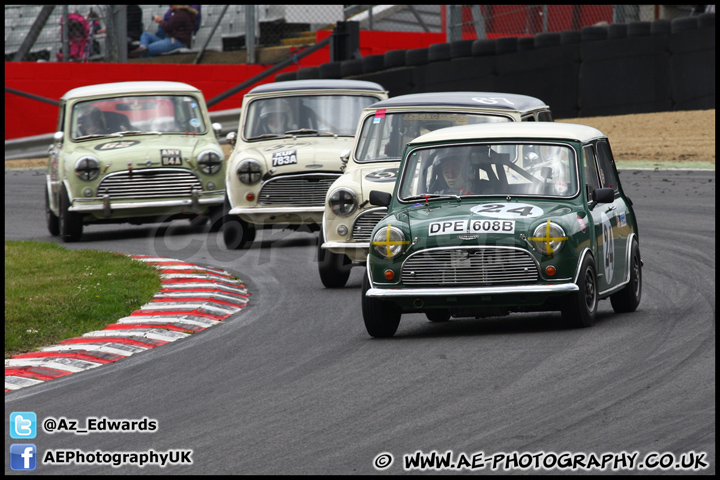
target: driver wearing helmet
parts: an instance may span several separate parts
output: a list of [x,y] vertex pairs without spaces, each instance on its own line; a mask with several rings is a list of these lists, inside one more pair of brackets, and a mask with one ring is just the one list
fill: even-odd
[[86,107],[78,118],[78,133],[82,136],[86,135],[111,133],[110,129],[106,125],[104,117],[101,111],[95,106]]
[[262,107],[260,118],[260,129],[259,134],[282,134],[291,129],[290,122],[290,108],[285,100],[268,100]]
[[473,195],[473,192],[469,190],[470,182],[470,176],[468,170],[467,161],[462,154],[456,153],[450,153],[439,160],[438,165],[441,174],[447,188],[432,193],[441,194],[466,195]]

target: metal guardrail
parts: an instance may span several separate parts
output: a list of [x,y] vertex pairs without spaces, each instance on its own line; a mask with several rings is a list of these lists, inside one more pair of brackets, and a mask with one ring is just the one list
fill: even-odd
[[[46,134],[13,139],[5,141],[5,160],[12,160],[32,158],[40,158],[48,155],[48,147],[52,144],[53,138],[53,133]],[[237,131],[241,108],[236,108],[222,111],[210,112],[210,118],[212,123],[219,123],[223,126],[219,140],[221,144],[225,144],[226,140],[225,136],[232,131]]]

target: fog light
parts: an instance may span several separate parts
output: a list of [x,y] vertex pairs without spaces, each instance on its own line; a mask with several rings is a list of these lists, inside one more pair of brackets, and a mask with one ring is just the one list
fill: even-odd
[[554,266],[550,265],[546,267],[545,271],[548,276],[554,276],[556,272],[556,268]]
[[254,193],[250,192],[249,191],[246,195],[246,200],[249,201],[254,201],[255,197]]
[[90,188],[85,188],[83,192],[86,198],[87,197],[92,197],[93,193],[92,189]]
[[387,280],[392,280],[394,277],[394,273],[392,270],[388,269],[389,270],[385,270],[384,275]]
[[340,236],[344,236],[348,233],[348,229],[347,226],[343,225],[339,225],[337,228],[337,232]]

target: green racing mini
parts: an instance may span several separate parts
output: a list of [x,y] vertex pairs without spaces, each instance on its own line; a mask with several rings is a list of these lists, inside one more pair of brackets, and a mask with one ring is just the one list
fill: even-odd
[[504,316],[511,312],[560,311],[566,324],[583,328],[593,324],[599,300],[609,298],[615,312],[633,312],[640,303],[642,281],[638,229],[631,201],[624,195],[607,136],[592,127],[561,123],[521,123],[517,122],[461,126],[440,129],[414,139],[406,147],[393,193],[372,190],[369,196],[370,204],[388,207],[388,214],[374,227],[362,291],[362,311],[366,329],[373,338],[394,336],[403,313],[424,313],[431,322],[442,322],[454,317]]

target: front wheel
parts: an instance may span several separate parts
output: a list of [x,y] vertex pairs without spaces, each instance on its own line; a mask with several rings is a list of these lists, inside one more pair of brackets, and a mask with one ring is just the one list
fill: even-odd
[[402,312],[399,306],[393,303],[365,296],[370,287],[370,282],[366,271],[363,282],[362,291],[362,310],[364,322],[369,335],[376,338],[381,338],[392,337],[397,330],[401,317]]
[[46,186],[45,189],[45,203],[46,217],[47,227],[50,234],[54,236],[60,236],[60,222],[58,217],[53,212],[50,207],[50,200],[48,191]]
[[235,250],[249,248],[250,244],[254,241],[256,234],[255,224],[251,224],[243,220],[239,216],[229,214],[230,208],[229,202],[226,198],[224,206],[222,224],[217,228],[222,230],[223,239],[225,244],[228,249]]
[[640,303],[642,290],[642,265],[638,243],[634,238],[631,246],[630,265],[630,278],[628,284],[620,291],[610,296],[612,308],[617,313],[626,313],[635,311]]
[[83,228],[82,217],[77,213],[69,211],[70,203],[69,196],[65,187],[61,188],[60,201],[60,217],[59,215],[60,232],[64,242],[75,242],[79,240],[82,235]]
[[597,280],[595,263],[590,255],[586,255],[582,263],[577,282],[579,288],[578,292],[569,296],[566,300],[567,304],[562,308],[562,316],[564,321],[568,324],[575,327],[588,327],[593,324],[596,314],[598,301],[597,290]]
[[320,277],[323,284],[326,288],[341,288],[345,286],[347,282],[351,272],[352,265],[348,257],[344,254],[337,254],[322,248],[324,241],[324,236],[321,228],[319,236],[318,247],[318,268]]

